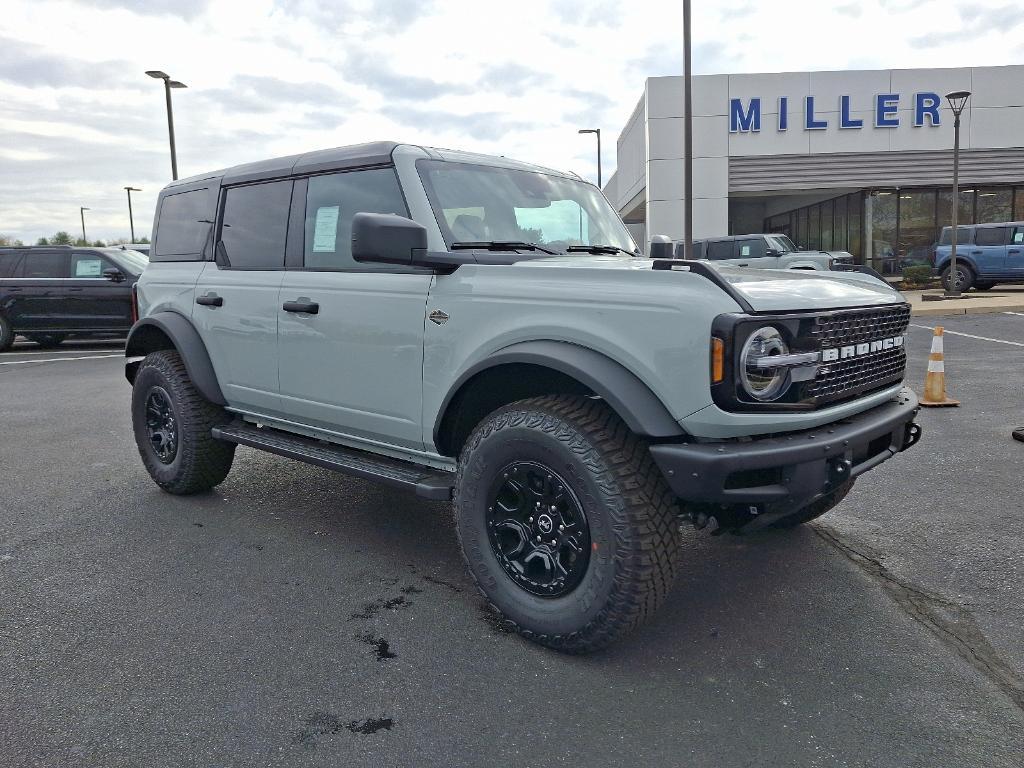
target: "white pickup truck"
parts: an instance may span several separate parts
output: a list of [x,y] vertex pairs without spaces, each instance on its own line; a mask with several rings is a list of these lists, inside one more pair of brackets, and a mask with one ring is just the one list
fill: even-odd
[[[694,259],[721,262],[734,266],[768,269],[832,270],[835,265],[853,265],[853,258],[850,253],[843,251],[800,250],[789,237],[783,234],[749,234],[694,241]],[[684,244],[677,241],[674,245],[674,258],[684,258]]]

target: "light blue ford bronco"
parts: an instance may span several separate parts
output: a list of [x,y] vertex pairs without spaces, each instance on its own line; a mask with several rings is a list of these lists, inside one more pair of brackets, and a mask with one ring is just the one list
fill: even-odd
[[150,264],[136,286],[134,324],[126,349],[134,433],[144,465],[159,486],[174,495],[207,491],[226,479],[238,444],[408,489],[422,497],[454,503],[455,527],[469,571],[488,602],[526,637],[566,652],[588,652],[620,638],[650,616],[669,593],[683,555],[680,516],[711,532],[795,527],[840,503],[858,476],[917,442],[916,398],[902,385],[909,309],[898,293],[868,275],[738,269],[643,256],[598,188],[578,177],[501,158],[391,143],[372,143],[244,165],[172,183],[159,194]]

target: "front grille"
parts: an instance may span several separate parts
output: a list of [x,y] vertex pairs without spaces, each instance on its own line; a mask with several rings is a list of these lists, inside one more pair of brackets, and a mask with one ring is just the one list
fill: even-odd
[[[821,364],[816,377],[805,385],[802,397],[818,406],[844,400],[903,381],[906,364],[905,346],[876,351],[865,355]],[[909,305],[898,305],[891,308],[839,312],[820,316],[810,330],[810,335],[818,349],[841,348],[905,335],[911,318]]]

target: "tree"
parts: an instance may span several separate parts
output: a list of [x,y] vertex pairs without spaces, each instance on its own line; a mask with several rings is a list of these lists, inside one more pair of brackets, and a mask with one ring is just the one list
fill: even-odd
[[49,240],[48,245],[72,245],[76,244],[75,242],[68,232],[64,231],[58,231]]
[[18,247],[25,245],[21,240],[17,239],[10,235],[0,234],[0,247],[8,246],[7,247],[13,246]]
[[46,246],[50,244],[48,238],[44,237],[40,237],[37,241],[36,245],[39,246]]
[[149,237],[143,237],[139,238],[138,243],[141,244],[150,244],[151,242]]
[[106,243],[102,240],[97,240],[93,243],[93,247],[106,247]]

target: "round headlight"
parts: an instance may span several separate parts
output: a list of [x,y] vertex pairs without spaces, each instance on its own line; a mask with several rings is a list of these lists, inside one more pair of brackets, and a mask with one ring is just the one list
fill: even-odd
[[789,383],[789,373],[785,367],[765,366],[765,359],[775,356],[788,354],[789,350],[780,332],[775,327],[767,326],[759,329],[748,338],[741,352],[740,380],[747,394],[758,401],[768,402],[776,399],[783,394]]

